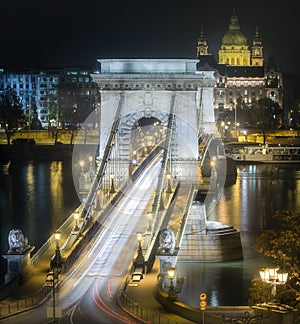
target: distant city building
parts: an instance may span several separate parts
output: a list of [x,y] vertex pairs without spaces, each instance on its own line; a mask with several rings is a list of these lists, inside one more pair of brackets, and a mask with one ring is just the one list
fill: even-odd
[[[223,36],[221,45],[218,51],[218,60],[211,54],[202,27],[197,47],[198,71],[212,70],[216,71],[216,82],[214,90],[214,103],[215,119],[218,119],[219,115],[227,111],[233,111],[240,105],[248,105],[263,98],[269,98],[283,107],[283,77],[274,59],[264,60],[263,47],[258,28],[256,28],[251,46],[249,46],[247,39],[241,31],[236,13],[233,11],[228,30]],[[29,128],[33,116],[37,116],[44,128],[51,126],[61,126],[62,120],[60,100],[62,96],[61,89],[73,89],[74,100],[79,95],[85,98],[88,103],[89,110],[100,105],[100,101],[98,87],[90,75],[91,70],[79,68],[64,68],[66,69],[35,71],[8,71],[0,70],[0,92],[9,87],[15,90],[21,101]],[[77,105],[76,99],[73,103],[67,103],[74,106],[67,108],[76,111]]]
[[15,90],[20,99],[26,119],[28,128],[30,128],[30,124],[34,115],[36,113],[44,129],[50,126],[60,126],[59,109],[59,89],[62,84],[72,84],[76,88],[80,89],[79,93],[84,96],[89,96],[96,93],[97,85],[90,76],[91,71],[79,68],[68,68],[64,69],[52,70],[47,69],[40,71],[6,71],[2,69],[0,71],[0,93],[9,87]]
[[223,37],[221,45],[218,54],[218,63],[209,50],[202,27],[197,47],[197,59],[199,59],[198,70],[215,70],[217,79],[214,94],[214,101],[215,117],[217,118],[219,114],[227,110],[234,110],[237,105],[245,104],[249,106],[253,102],[263,98],[269,98],[283,107],[283,87],[282,74],[276,64],[274,59],[270,58],[266,64],[263,54],[263,47],[258,28],[256,29],[251,49],[246,38],[241,31],[238,21],[238,17],[234,11],[231,17],[229,28]]
[[19,71],[20,72],[6,71],[2,69],[0,71],[0,92],[3,92],[5,89],[10,88],[14,90],[17,94],[23,107],[23,111],[27,118],[29,124],[30,116],[32,111],[32,107],[35,107],[37,102],[38,75],[38,73],[31,71],[27,72],[23,72]]

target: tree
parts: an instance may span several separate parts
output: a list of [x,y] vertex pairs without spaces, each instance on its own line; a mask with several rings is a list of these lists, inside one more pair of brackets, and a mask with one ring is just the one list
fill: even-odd
[[5,131],[7,139],[7,143],[9,146],[12,132],[17,128],[23,124],[25,120],[25,117],[22,110],[22,105],[15,91],[10,88],[5,89],[0,95],[0,122]]
[[[287,284],[283,286],[279,286],[278,292],[276,296],[277,301],[295,307],[297,298],[299,301],[300,295],[299,287],[300,283],[300,213],[289,211],[277,211],[273,217],[278,221],[278,229],[272,229],[264,231],[258,238],[254,246],[254,249],[273,260],[274,265],[279,266],[282,270],[287,271],[289,275]],[[260,280],[254,279],[253,284],[250,290],[251,293],[250,304],[266,301],[265,297],[270,297],[270,284],[267,288]]]
[[38,114],[36,109],[34,109],[34,111],[32,119],[30,125],[30,129],[35,130],[41,130],[43,128],[41,122],[38,117]]
[[58,97],[57,93],[58,91],[58,87],[56,87],[48,91],[46,98],[47,97],[48,110],[49,118],[49,126],[55,126],[59,125],[62,121],[62,115],[60,107],[58,103]]
[[238,121],[246,128],[250,129],[259,133],[263,134],[264,144],[266,143],[266,135],[268,131],[278,129],[282,124],[283,112],[279,105],[275,102],[268,98],[262,98],[250,106],[244,105],[237,105],[236,110],[237,108]]
[[62,114],[62,118],[64,122],[74,126],[83,123],[95,108],[94,105],[94,101],[96,94],[91,92],[89,94],[85,94],[82,88],[78,87],[78,85],[74,83],[62,83],[59,88],[59,105],[61,108]]

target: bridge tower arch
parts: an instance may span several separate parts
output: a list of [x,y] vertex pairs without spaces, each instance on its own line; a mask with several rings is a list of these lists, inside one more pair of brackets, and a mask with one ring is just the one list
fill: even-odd
[[[193,182],[199,183],[198,162],[199,158],[198,145],[198,137],[203,132],[210,134],[214,132],[213,89],[215,82],[212,71],[196,72],[196,66],[197,60],[180,59],[100,59],[101,71],[92,75],[94,80],[98,83],[101,95],[101,111],[99,156],[100,160],[105,149],[107,138],[114,122],[118,117],[118,129],[114,145],[114,157],[118,166],[118,172],[121,173],[123,179],[130,178],[129,169],[131,154],[130,142],[134,125],[142,118],[157,118],[167,130],[169,115],[174,114],[174,127],[170,147],[173,162],[176,167],[173,171],[178,180]],[[119,116],[115,116],[118,111]]]

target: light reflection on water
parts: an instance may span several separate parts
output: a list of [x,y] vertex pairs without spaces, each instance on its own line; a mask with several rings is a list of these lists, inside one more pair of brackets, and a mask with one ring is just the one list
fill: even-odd
[[[0,222],[1,244],[1,254],[6,253],[8,249],[8,244],[7,239],[9,231],[14,228],[21,229],[25,236],[27,236],[30,244],[35,246],[36,250],[49,238],[51,234],[57,230],[64,221],[79,204],[78,198],[74,188],[72,174],[71,161],[29,161],[25,162],[20,161],[12,163],[9,175],[0,175]],[[5,264],[1,257],[1,275],[3,275]]]
[[221,263],[177,263],[177,275],[185,277],[185,284],[182,293],[178,295],[180,300],[191,306],[199,307],[199,295],[204,291],[207,295],[208,305],[246,305],[249,297],[248,291],[252,277],[258,275],[258,269],[269,264],[267,259],[255,252],[252,248],[258,234],[265,229],[277,227],[272,217],[277,210],[300,210],[300,165],[271,165],[261,164],[259,165],[244,165],[238,166],[238,175],[235,185],[225,189],[214,211],[208,215],[208,220],[214,220],[229,224],[240,230],[244,256],[243,260]]
[[[267,260],[258,254],[251,248],[258,234],[262,230],[275,226],[271,216],[279,209],[300,210],[300,166],[249,165],[239,167],[237,180],[235,185],[225,189],[214,211],[208,215],[208,220],[215,220],[232,225],[241,231],[244,259],[236,261],[223,263],[182,263],[177,265],[176,273],[186,278],[183,292],[178,297],[190,306],[199,306],[199,294],[204,291],[207,295],[208,305],[246,305],[248,300],[248,289],[252,278],[257,272],[260,267],[267,264]],[[12,166],[10,176],[0,176],[0,211],[1,253],[6,253],[8,248],[7,237],[9,230],[13,228],[20,228],[28,238],[30,243],[38,249],[72,212],[80,204],[74,188],[72,173],[71,161],[40,161],[19,163]],[[3,259],[1,271],[3,275]]]

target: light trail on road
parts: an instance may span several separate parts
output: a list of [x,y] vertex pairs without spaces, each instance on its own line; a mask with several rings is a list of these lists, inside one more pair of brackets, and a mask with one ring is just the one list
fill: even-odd
[[[153,189],[156,185],[160,169],[160,158],[147,167],[145,171],[116,204],[108,218],[104,221],[100,233],[86,257],[84,262],[81,262],[81,270],[76,269],[71,290],[69,294],[79,293],[82,297],[81,287],[86,285],[85,283],[90,282],[88,289],[81,299],[80,303],[76,305],[81,311],[87,307],[86,303],[92,300],[99,316],[99,310],[103,319],[103,323],[109,323],[108,316],[111,323],[135,323],[126,317],[116,305],[115,300],[115,296],[123,279],[123,276],[127,274],[133,260],[137,247],[137,232],[144,232],[148,225],[149,220],[145,211],[150,203],[153,199]],[[72,323],[76,323],[83,319],[74,309],[72,319]],[[95,311],[89,304],[89,310],[84,316],[84,320],[91,322],[86,316]],[[98,316],[98,322],[102,322]],[[92,315],[96,318],[95,314]]]

